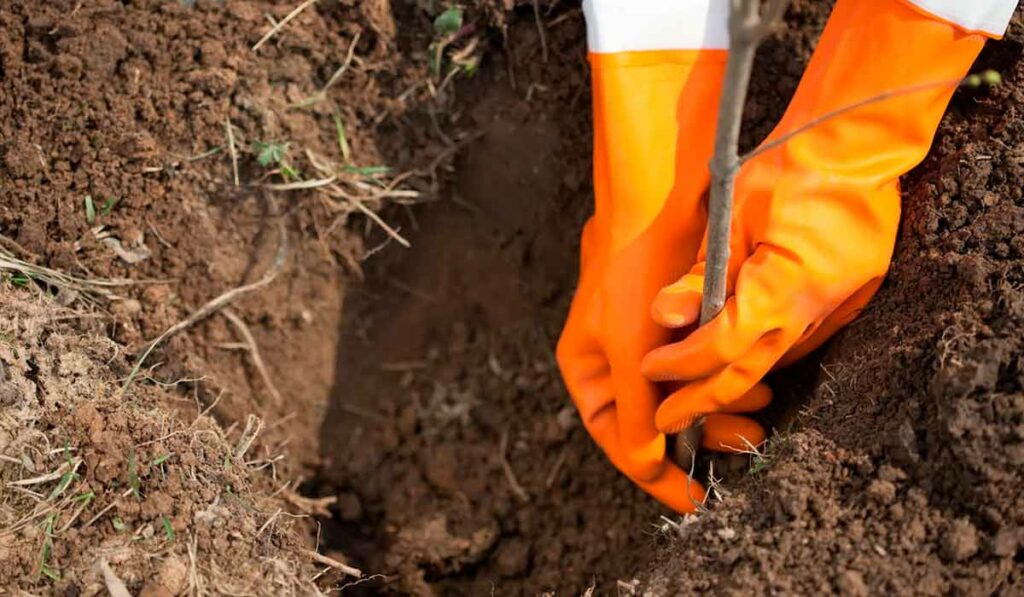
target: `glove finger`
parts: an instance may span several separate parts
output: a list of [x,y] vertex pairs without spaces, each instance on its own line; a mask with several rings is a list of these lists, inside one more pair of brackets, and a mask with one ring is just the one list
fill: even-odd
[[618,431],[617,410],[613,407],[602,411],[595,417],[585,424],[590,434],[602,448],[614,466],[622,472],[647,493],[678,513],[684,514],[696,511],[703,502],[705,495],[705,488],[700,482],[690,477],[672,463],[666,463],[660,475],[650,480],[637,480],[629,475],[624,451],[619,440]]
[[791,323],[795,315],[796,300],[803,292],[803,271],[800,263],[791,253],[771,245],[762,244],[739,270],[734,296],[728,299],[722,311],[711,321],[695,330],[679,342],[657,348],[645,356],[642,365],[643,375],[656,381],[684,381],[697,380],[711,375],[745,355],[766,333]]
[[584,328],[581,323],[580,311],[573,308],[556,348],[556,359],[565,385],[584,422],[596,416],[599,411],[614,403],[614,396],[609,363],[596,341],[591,335],[581,332]]
[[747,396],[792,344],[798,334],[787,334],[780,330],[768,333],[756,343],[747,354],[711,376],[689,383],[669,396],[660,406],[655,418],[657,428],[667,433],[690,426],[698,416],[714,413],[744,411],[757,400],[763,400],[763,390],[756,390],[752,398]]
[[650,480],[660,474],[666,459],[666,438],[654,425],[654,418],[663,394],[656,386],[641,375],[638,364],[639,354],[626,363],[620,359],[613,362],[611,374],[619,422],[619,436],[630,475],[635,479]]
[[711,414],[705,418],[701,445],[704,449],[718,452],[733,453],[749,451],[763,442],[767,436],[763,427],[751,418],[740,415],[728,414]]
[[721,313],[708,323],[696,329],[681,341],[654,349],[645,356],[641,364],[641,371],[646,378],[655,381],[692,381],[711,375],[747,353],[763,334],[759,321],[741,316],[735,298],[730,298]]
[[705,262],[700,262],[688,273],[678,281],[662,289],[656,296],[651,305],[651,315],[655,322],[664,327],[671,328],[681,328],[698,322],[703,289]]

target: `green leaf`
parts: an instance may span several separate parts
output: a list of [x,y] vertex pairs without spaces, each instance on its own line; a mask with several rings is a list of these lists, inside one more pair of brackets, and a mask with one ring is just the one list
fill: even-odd
[[15,275],[11,275],[9,279],[12,284],[16,286],[24,287],[28,285],[31,279],[28,276],[20,274]]
[[170,454],[164,454],[159,456],[152,461],[151,466],[158,466],[164,463],[170,458]]
[[344,171],[357,174],[368,177],[383,174],[387,174],[390,170],[390,168],[386,166],[370,166],[366,167],[344,166]]
[[53,581],[59,581],[60,577],[59,573],[52,569],[46,564],[42,564],[40,568],[41,573],[49,578]]
[[94,223],[96,216],[96,212],[95,205],[91,196],[87,194],[84,199],[86,218],[87,223],[90,224]]
[[112,524],[116,531],[124,531],[127,527],[126,525],[119,517],[115,516],[112,520]]
[[165,532],[166,539],[169,541],[173,541],[175,537],[174,531],[172,527],[170,519],[165,515],[162,518],[163,527]]
[[434,23],[434,28],[437,35],[442,36],[450,35],[460,30],[463,25],[463,10],[458,7],[453,7],[448,9],[435,18]]
[[95,493],[90,490],[79,495],[74,498],[74,501],[87,505],[92,502],[95,498]]
[[282,161],[280,168],[282,177],[287,181],[301,181],[301,177],[299,173],[288,164],[283,162]]
[[61,478],[57,486],[53,490],[47,499],[53,500],[52,499],[62,494],[72,482],[77,478],[77,474],[73,470],[65,473]]
[[100,216],[105,216],[109,215],[115,205],[117,204],[118,200],[113,197],[108,197],[100,211]]
[[279,163],[285,158],[288,148],[288,144],[276,143],[268,143],[257,141],[253,145],[257,153],[257,161],[260,165],[265,167],[270,165]]

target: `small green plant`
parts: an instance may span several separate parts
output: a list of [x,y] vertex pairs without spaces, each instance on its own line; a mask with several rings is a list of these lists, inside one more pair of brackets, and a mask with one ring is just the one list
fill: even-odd
[[110,214],[112,210],[119,201],[113,197],[108,197],[100,211],[99,216],[106,216]]
[[464,19],[463,10],[459,7],[451,7],[446,10],[436,17],[433,24],[436,35],[440,37],[449,36],[455,34],[462,28]]
[[166,541],[173,541],[175,537],[175,534],[169,518],[165,514],[162,518],[162,522],[165,534]]
[[301,180],[299,173],[288,163],[288,155],[290,148],[290,144],[286,143],[255,141],[253,144],[253,148],[256,154],[257,163],[263,167],[278,166],[282,177],[287,181],[296,181]]
[[347,162],[350,160],[351,152],[344,125],[339,114],[335,113],[333,117],[335,125],[338,145],[344,161]]
[[472,27],[466,25],[463,8],[456,6],[452,6],[442,12],[433,21],[434,35],[434,40],[431,44],[428,56],[428,66],[433,75],[441,75],[446,57],[446,50],[460,40],[469,39],[461,48],[449,52],[447,58],[449,62],[464,73],[470,75],[476,72],[479,62],[479,55],[477,49],[480,40],[476,37],[470,37]]
[[9,274],[5,276],[10,283],[15,286],[22,287],[26,287],[32,279],[28,276],[23,274]]
[[127,526],[119,517],[115,516],[112,520],[112,525],[114,529],[120,532],[126,530]]
[[87,224],[91,224],[95,222],[96,216],[96,210],[94,202],[90,195],[86,195],[84,199],[85,215]]
[[258,164],[265,167],[275,165],[282,162],[286,159],[289,149],[289,144],[272,142],[255,141],[253,146],[256,153],[256,157]]
[[38,569],[39,574],[48,578],[52,581],[60,581],[60,575],[51,565],[50,560],[52,555],[54,526],[57,515],[54,511],[46,517],[41,525],[44,535],[44,539],[40,555]]
[[96,496],[95,492],[91,491],[84,492],[78,495],[73,498],[76,503],[82,504],[83,508],[88,506],[94,500]]
[[151,466],[155,467],[159,466],[165,462],[170,458],[170,454],[162,454],[156,458],[151,462]]

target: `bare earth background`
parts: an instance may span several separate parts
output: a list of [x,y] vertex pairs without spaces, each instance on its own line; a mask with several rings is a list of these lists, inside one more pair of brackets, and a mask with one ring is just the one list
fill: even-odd
[[[6,255],[89,279],[130,279],[113,300],[70,295],[9,272],[0,283],[0,585],[38,593],[95,594],[110,585],[102,564],[134,594],[308,593],[314,590],[457,594],[615,593],[654,592],[1020,594],[1024,511],[1024,283],[1023,24],[1019,12],[1006,39],[989,45],[976,68],[1001,71],[1006,83],[997,89],[958,92],[928,160],[904,180],[904,225],[890,279],[863,317],[810,362],[772,377],[781,399],[765,418],[779,429],[764,457],[730,476],[712,512],[681,527],[609,466],[581,428],[559,379],[552,352],[575,282],[578,231],[591,206],[589,100],[582,15],[572,2],[476,2],[465,8],[464,25],[433,72],[434,18],[447,8],[436,2],[322,0],[304,10],[256,52],[250,48],[299,2],[13,0],[0,6],[0,245]],[[787,14],[788,27],[761,50],[744,131],[748,147],[764,137],[784,108],[828,14],[829,3],[797,0]],[[128,390],[121,392],[140,347],[217,295],[262,277],[280,249],[280,224],[287,229],[286,264],[274,281],[175,336],[151,354]],[[287,167],[307,181],[335,172],[341,189],[274,190]],[[311,557],[311,549],[375,575],[361,582]],[[267,144],[282,148],[281,160],[264,160]]]

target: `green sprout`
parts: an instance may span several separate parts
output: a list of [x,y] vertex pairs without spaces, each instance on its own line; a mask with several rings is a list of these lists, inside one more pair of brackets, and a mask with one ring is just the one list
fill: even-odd
[[281,163],[285,160],[289,149],[289,144],[283,143],[255,141],[253,146],[257,154],[257,161],[260,165],[265,167]]
[[162,522],[166,537],[167,541],[173,541],[175,537],[174,531],[172,527],[170,519],[165,515],[162,518]]
[[433,24],[435,32],[438,36],[443,37],[451,35],[457,32],[462,28],[464,20],[463,17],[463,10],[459,7],[451,7],[436,17]]
[[96,218],[96,210],[94,202],[90,195],[86,195],[84,199],[85,215],[87,224],[93,224]]

